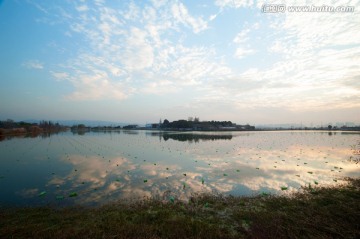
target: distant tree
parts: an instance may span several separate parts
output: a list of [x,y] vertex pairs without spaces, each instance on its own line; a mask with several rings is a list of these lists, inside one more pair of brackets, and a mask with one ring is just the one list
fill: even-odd
[[87,127],[83,124],[78,124],[78,128],[84,128]]
[[170,122],[166,119],[163,121],[163,125],[165,126],[169,125]]
[[176,120],[178,121],[174,121],[168,125],[172,128],[191,128],[192,126],[192,122],[185,120]]
[[328,125],[328,129],[331,130],[332,129],[332,125]]
[[15,121],[11,119],[7,119],[7,120],[2,122],[2,126],[0,126],[8,129],[12,128],[17,127],[15,122],[13,122]]

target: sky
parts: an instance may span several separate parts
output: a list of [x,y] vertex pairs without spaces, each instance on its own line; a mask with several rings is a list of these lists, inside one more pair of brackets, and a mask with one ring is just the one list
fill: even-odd
[[[17,120],[34,119],[59,120],[99,120],[119,122],[148,123],[166,119],[170,121],[196,116],[202,120],[228,120],[240,124],[263,124],[292,123],[313,124],[343,122],[360,122],[360,1],[343,0],[339,1],[280,1],[227,0],[199,1],[155,0],[151,1],[59,0],[46,1],[34,0],[0,0],[0,120],[11,119]],[[293,12],[288,9],[293,6],[354,6],[354,12]],[[264,7],[270,4],[286,4],[284,11],[275,13],[264,12]]]

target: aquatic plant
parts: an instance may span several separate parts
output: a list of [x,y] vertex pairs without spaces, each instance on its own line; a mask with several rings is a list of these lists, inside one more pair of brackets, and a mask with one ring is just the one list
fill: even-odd
[[43,191],[39,193],[38,196],[41,197],[45,196],[46,195],[46,191]]
[[77,197],[79,195],[75,192],[73,192],[69,194],[69,197]]

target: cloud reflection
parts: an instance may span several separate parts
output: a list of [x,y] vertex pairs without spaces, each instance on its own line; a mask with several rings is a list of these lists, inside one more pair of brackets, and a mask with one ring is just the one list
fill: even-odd
[[[215,141],[211,140],[201,144],[190,144],[186,141],[158,141],[157,137],[147,138],[141,131],[137,137],[136,143],[137,150],[136,155],[144,155],[140,158],[134,157],[130,149],[131,145],[126,141],[115,141],[120,150],[112,149],[115,155],[103,157],[90,150],[85,154],[71,154],[60,158],[61,167],[67,166],[67,173],[52,175],[46,186],[53,188],[55,194],[68,196],[71,192],[77,192],[78,197],[70,199],[75,203],[88,205],[101,204],[118,200],[133,200],[147,198],[156,198],[162,200],[169,200],[170,196],[178,200],[188,200],[194,193],[219,193],[237,195],[249,195],[262,192],[285,193],[295,191],[308,184],[331,185],[339,183],[340,179],[346,176],[359,176],[359,165],[347,161],[352,152],[347,142],[349,136],[320,134],[254,132],[243,137],[233,137],[231,141],[225,140]],[[73,141],[79,145],[90,141],[82,137],[78,137],[78,141]],[[287,187],[286,192],[281,191],[281,187]],[[133,136],[119,135],[118,137],[135,137]],[[120,144],[124,143],[125,147],[121,148]]]

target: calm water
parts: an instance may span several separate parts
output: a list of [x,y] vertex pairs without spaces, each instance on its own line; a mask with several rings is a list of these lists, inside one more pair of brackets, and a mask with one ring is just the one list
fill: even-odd
[[[341,178],[347,176],[360,177],[360,165],[349,160],[352,155],[351,146],[359,143],[360,133],[338,132],[334,133],[322,132],[236,132],[196,133],[192,132],[182,133],[165,133],[153,131],[120,131],[110,133],[88,133],[81,135],[65,132],[50,137],[24,138],[14,138],[0,142],[0,205],[44,205],[48,204],[57,206],[74,205],[97,205],[122,199],[131,200],[147,197],[168,200],[172,197],[181,200],[187,200],[192,194],[206,192],[240,195],[252,195],[264,192],[279,193],[287,193],[309,184],[328,185],[341,183]],[[280,187],[288,187],[283,192]]]

